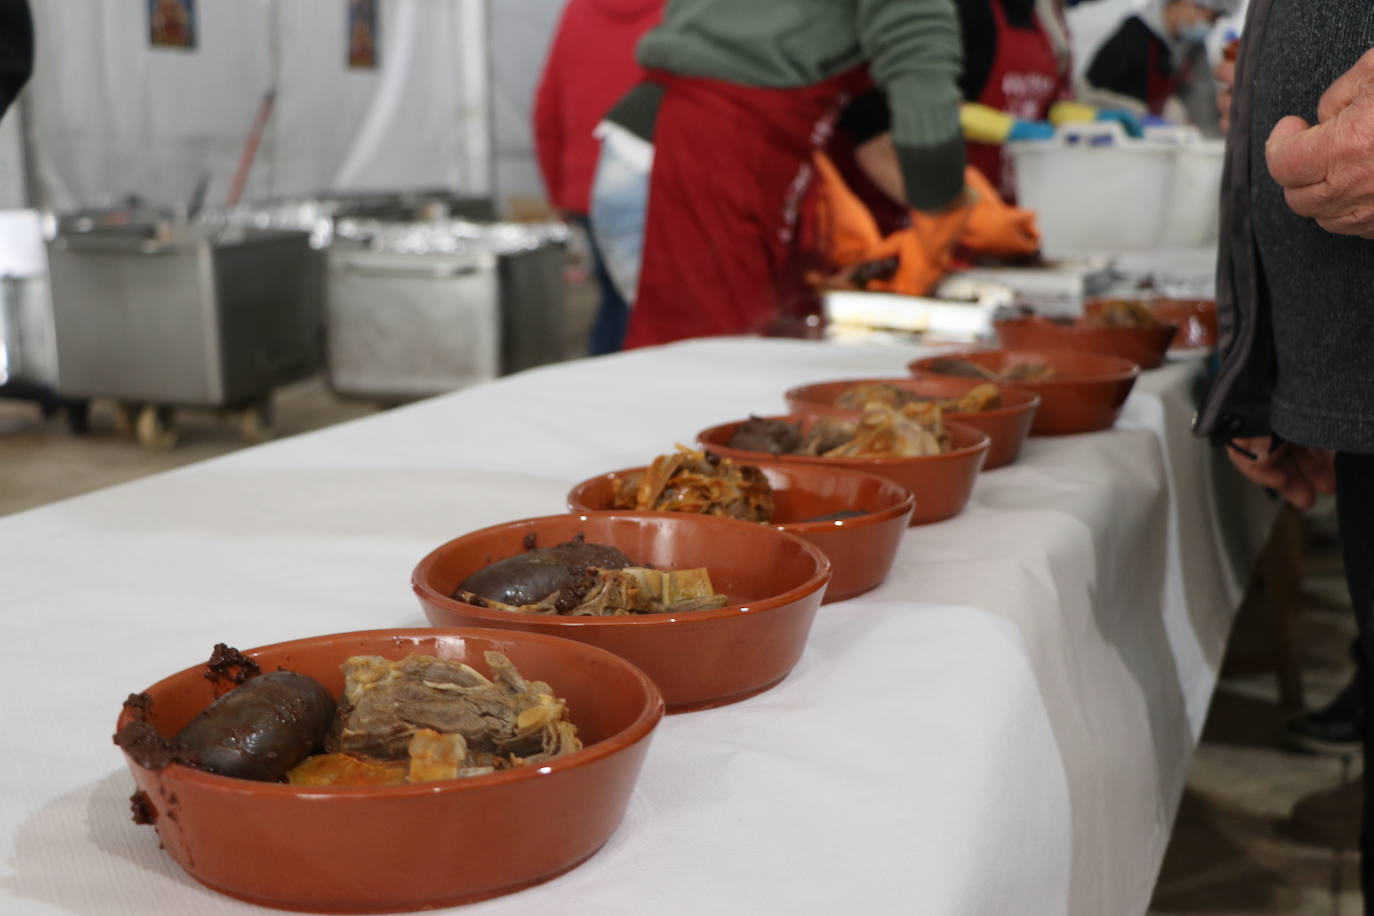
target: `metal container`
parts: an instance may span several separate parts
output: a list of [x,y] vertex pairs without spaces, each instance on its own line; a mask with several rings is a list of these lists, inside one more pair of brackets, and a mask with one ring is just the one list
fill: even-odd
[[409,191],[372,192],[322,192],[318,197],[333,204],[338,218],[372,219],[395,223],[454,218],[476,221],[494,221],[497,215],[494,201],[489,198],[464,196],[445,189],[420,189]]
[[547,242],[538,247],[507,252],[499,256],[499,274],[501,291],[502,373],[507,374],[563,360],[565,300],[564,270],[566,257],[563,245]]
[[546,227],[457,221],[404,224],[348,218],[336,224],[337,235],[328,257],[327,309],[329,379],[333,389],[342,395],[390,401],[438,394],[562,358],[564,236]]
[[414,254],[378,251],[338,242],[328,255],[327,363],[330,386],[342,396],[403,400],[451,390],[499,376],[501,367],[501,310],[497,255],[487,252],[464,254]]
[[59,235],[48,248],[61,394],[66,397],[108,397],[128,402],[178,406],[236,407],[266,398],[275,386],[314,373],[320,362],[322,271],[319,254],[310,248],[307,233],[269,230],[234,230],[211,235],[162,226],[151,238],[143,227],[130,231],[107,230]]
[[47,278],[43,276],[30,277],[0,277],[0,385],[17,385],[55,391],[58,383],[57,354],[52,309]]

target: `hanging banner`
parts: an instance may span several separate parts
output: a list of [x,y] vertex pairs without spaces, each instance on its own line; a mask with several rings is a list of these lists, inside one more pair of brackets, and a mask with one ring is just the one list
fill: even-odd
[[195,0],[148,0],[150,45],[156,46],[192,49],[196,47],[197,22],[195,4]]
[[348,39],[347,64],[350,69],[376,69],[378,65],[378,27],[377,0],[348,0],[348,14],[347,33]]

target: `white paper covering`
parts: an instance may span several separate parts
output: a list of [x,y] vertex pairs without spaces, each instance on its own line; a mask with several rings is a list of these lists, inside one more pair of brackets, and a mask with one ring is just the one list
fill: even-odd
[[[625,823],[598,855],[557,881],[461,910],[464,914],[744,913],[1137,914],[1145,911],[1214,683],[1234,604],[1269,510],[1214,467],[1214,454],[1188,434],[1190,363],[1145,373],[1113,432],[1029,441],[1020,463],[980,476],[970,507],[956,519],[907,532],[890,581],[866,596],[822,608],[799,667],[774,690],[730,707],[668,718],[660,727]],[[637,464],[721,420],[781,410],[783,389],[828,378],[901,374],[916,351],[738,339],[703,341],[550,367],[0,520],[0,636],[4,779],[0,781],[0,910],[40,914],[239,914],[253,909],[196,885],[161,852],[151,831],[131,824],[126,799],[133,786],[110,736],[123,696],[200,659],[220,640],[242,648],[338,630],[425,624],[407,583],[416,560],[442,540],[488,524],[559,511],[569,486],[598,472]]]

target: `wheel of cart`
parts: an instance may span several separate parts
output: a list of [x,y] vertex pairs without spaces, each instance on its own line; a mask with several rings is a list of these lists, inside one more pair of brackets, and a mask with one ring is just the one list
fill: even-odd
[[156,450],[169,450],[175,447],[179,439],[175,426],[175,414],[173,408],[149,404],[141,407],[137,414],[134,429],[136,440],[145,447]]
[[70,433],[77,436],[84,436],[89,433],[90,425],[90,402],[85,400],[73,400],[64,402],[67,426]]
[[[26,382],[8,382],[0,384],[0,398],[29,401],[36,403],[44,420],[49,420],[64,413],[69,431],[74,435],[85,435],[89,430],[89,400],[63,397],[55,392],[49,385]],[[2,340],[0,342],[0,356],[4,353]]]
[[114,405],[114,415],[113,420],[116,431],[122,435],[134,437],[139,409],[139,404],[125,401],[117,401]]
[[274,418],[271,395],[270,393],[254,401],[239,411],[238,415],[240,436],[246,441],[252,443],[260,443],[271,439]]

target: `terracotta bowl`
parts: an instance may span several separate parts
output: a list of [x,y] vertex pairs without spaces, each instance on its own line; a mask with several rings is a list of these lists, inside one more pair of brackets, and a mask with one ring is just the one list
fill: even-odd
[[1081,324],[1061,324],[1040,316],[994,322],[994,328],[1001,347],[1012,350],[1078,350],[1123,358],[1135,363],[1145,369],[1153,369],[1161,365],[1178,329],[1178,324],[1166,323],[1151,327],[1094,327]]
[[[1149,301],[1149,307],[1161,320],[1175,323],[1180,327],[1172,343],[1173,347],[1183,349],[1211,348],[1217,346],[1218,338],[1217,309],[1215,299],[1177,299],[1160,298]],[[1089,303],[1088,308],[1093,308],[1095,304]]]
[[[761,692],[781,681],[798,661],[831,574],[830,564],[820,549],[794,535],[765,526],[728,519],[684,514],[639,512],[603,512],[527,519],[486,528],[449,541],[422,559],[412,575],[412,585],[429,620],[436,626],[487,626],[559,636],[610,650],[642,668],[658,685],[672,713],[727,704]],[[677,614],[652,614],[612,617],[580,617],[522,614],[466,604],[449,596],[470,574],[498,560],[522,553],[526,536],[533,534],[545,546],[565,542],[582,533],[588,541],[617,547],[634,561],[662,569],[707,567],[714,586],[731,599],[728,607]]]
[[[1032,392],[1002,386],[1002,406],[977,413],[947,413],[948,418],[988,434],[991,442],[983,470],[1000,468],[1015,461],[1029,432],[1034,415],[1040,403],[1040,397]],[[855,418],[860,412],[835,406],[835,399],[853,385],[865,382],[880,382],[913,391],[926,397],[941,398],[959,397],[981,381],[945,376],[930,376],[922,378],[857,379],[813,384],[792,388],[784,394],[791,413],[839,416]]]
[[[905,489],[884,478],[869,474],[799,465],[757,463],[773,488],[775,502],[774,527],[797,535],[820,548],[830,560],[833,572],[823,603],[845,600],[874,588],[886,578],[893,563],[903,533],[915,508],[915,498]],[[569,510],[579,513],[612,510],[616,480],[645,469],[631,468],[600,475],[580,483],[568,493]],[[853,510],[866,513],[852,518],[830,521],[804,521],[815,517]]]
[[1139,366],[1122,358],[1078,351],[1026,351],[993,350],[948,354],[916,360],[908,366],[917,377],[939,374],[930,367],[939,360],[951,356],[969,360],[993,371],[1003,371],[1018,363],[1047,363],[1057,370],[1056,378],[1040,382],[1016,381],[1017,387],[1037,393],[1042,399],[1031,426],[1031,435],[1063,435],[1107,429],[1114,424],[1140,372]]
[[[582,863],[605,843],[622,819],[653,732],[664,712],[663,699],[646,674],[611,653],[570,641],[510,631],[414,629],[355,632],[291,641],[248,651],[266,671],[282,667],[316,678],[337,696],[343,691],[340,664],[351,655],[379,655],[396,660],[416,652],[459,660],[485,672],[484,650],[503,651],[524,675],[548,682],[568,703],[585,749],[547,763],[473,778],[394,787],[307,788],[230,778],[174,764],[156,773],[128,760],[135,782],[156,815],[155,827],[162,846],[188,874],[212,889],[257,904],[276,908],[335,913],[386,912],[447,906],[504,894],[551,878]],[[173,735],[217,696],[202,664],[175,674],[146,689],[153,701],[148,720],[164,735]]]
[[[733,460],[748,463],[764,462],[855,470],[884,477],[907,489],[917,499],[910,525],[937,522],[954,516],[961,512],[971,493],[975,479],[985,459],[990,443],[988,436],[980,431],[952,422],[946,424],[953,438],[954,450],[943,454],[911,458],[832,458],[771,454],[732,448],[727,444],[744,419],[705,429],[696,436],[701,446]],[[819,417],[793,414],[766,418],[801,423],[805,432]]]

